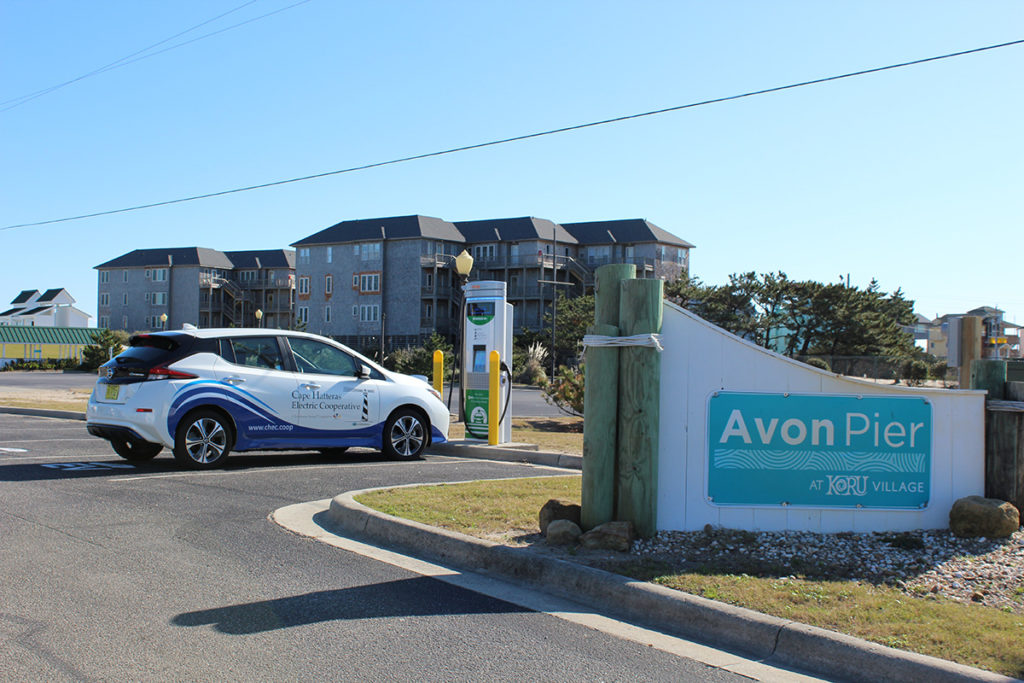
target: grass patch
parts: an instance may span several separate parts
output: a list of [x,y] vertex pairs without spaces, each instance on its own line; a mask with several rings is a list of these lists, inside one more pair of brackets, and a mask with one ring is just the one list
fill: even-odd
[[[557,417],[555,418],[512,418],[512,430],[511,441],[521,443],[536,444],[541,451],[581,455],[583,447],[583,419],[576,417]],[[451,422],[449,429],[449,440],[460,440],[465,438],[464,422]]]
[[0,396],[0,407],[8,407],[67,411],[85,413],[88,401],[88,394],[83,399],[79,400],[74,399],[64,400],[46,400],[26,398],[16,398]]
[[[734,573],[712,566],[685,569],[645,558],[623,556],[622,560],[601,567],[640,580],[655,582],[670,588],[869,640],[883,645],[937,657],[1015,677],[1024,677],[1024,616],[989,607],[959,603],[926,593],[916,597],[889,586],[853,581],[807,580],[798,576],[783,578]],[[538,512],[551,497],[580,502],[580,476],[565,476],[391,489],[358,496],[360,503],[389,514],[491,540],[503,540],[539,533]],[[893,545],[905,544],[904,537],[894,536]]]
[[508,480],[503,480],[498,486],[493,482],[473,482],[462,484],[446,484],[384,490],[361,495],[357,498],[358,502],[385,513],[435,526],[492,540],[506,540],[519,535],[540,534],[538,515],[542,505],[552,498],[580,501],[580,476],[562,476]]

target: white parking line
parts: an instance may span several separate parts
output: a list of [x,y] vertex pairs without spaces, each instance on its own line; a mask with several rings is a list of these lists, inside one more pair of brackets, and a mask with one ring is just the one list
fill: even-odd
[[330,499],[286,506],[273,512],[270,519],[289,531],[400,568],[567,621],[626,640],[753,679],[787,683],[802,683],[822,680],[768,665],[761,662],[604,616],[581,605],[534,590],[513,585],[500,580],[469,572],[463,572],[333,534],[314,522],[313,516],[328,510]]
[[85,435],[78,438],[56,439],[52,438],[40,439],[5,439],[3,443],[47,443],[56,442],[81,441],[94,442],[95,437],[89,435]]

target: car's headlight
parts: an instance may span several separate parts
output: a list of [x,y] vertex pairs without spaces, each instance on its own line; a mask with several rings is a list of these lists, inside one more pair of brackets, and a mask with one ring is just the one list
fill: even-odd
[[443,401],[442,395],[434,388],[432,386],[428,386],[428,389],[429,393],[436,397],[439,400]]

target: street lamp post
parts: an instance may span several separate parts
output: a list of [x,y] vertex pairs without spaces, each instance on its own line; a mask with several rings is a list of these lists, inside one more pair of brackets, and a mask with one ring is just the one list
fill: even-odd
[[257,309],[254,313],[255,318],[257,322],[257,327],[261,329],[262,325],[263,312],[261,309]]
[[166,325],[168,318],[168,314],[164,313],[159,316],[159,318],[161,322],[161,329],[166,329]]
[[465,421],[465,367],[464,338],[465,334],[466,300],[465,288],[473,265],[474,259],[465,248],[454,260],[455,269],[460,279],[461,302],[457,339],[458,346],[460,399],[458,416],[460,421]]

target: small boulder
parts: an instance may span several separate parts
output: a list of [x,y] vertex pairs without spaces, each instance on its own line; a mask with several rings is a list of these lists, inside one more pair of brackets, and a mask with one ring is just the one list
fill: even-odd
[[1004,538],[1013,534],[1020,526],[1020,514],[1016,507],[1009,502],[977,496],[970,496],[956,501],[950,512],[950,529],[954,535],[964,538],[969,537]]
[[568,545],[576,542],[582,534],[581,528],[575,523],[570,520],[564,519],[555,519],[547,526],[546,537],[548,545]]
[[612,521],[600,525],[582,535],[580,539],[583,546],[590,549],[604,549],[624,552],[629,551],[631,544],[635,538],[635,529],[633,523],[629,521]]
[[539,525],[542,534],[546,534],[548,525],[553,521],[559,519],[568,520],[574,522],[577,526],[581,526],[581,506],[564,500],[550,499],[541,509],[539,515]]

